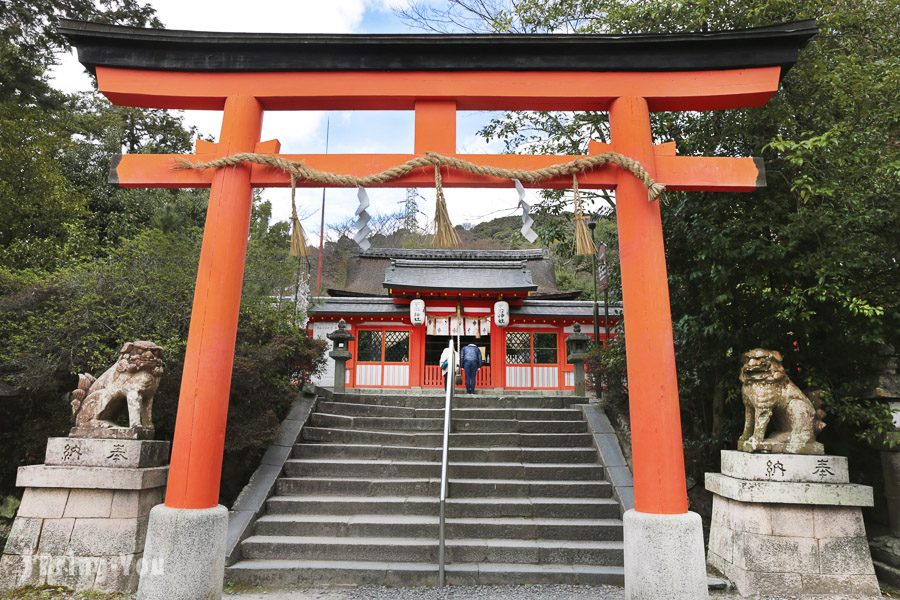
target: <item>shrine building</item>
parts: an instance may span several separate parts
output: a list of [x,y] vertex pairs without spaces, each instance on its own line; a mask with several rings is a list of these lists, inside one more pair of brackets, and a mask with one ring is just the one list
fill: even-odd
[[[310,311],[308,328],[313,336],[324,339],[343,318],[355,339],[348,344],[352,359],[347,363],[346,382],[347,388],[439,388],[442,384],[439,357],[452,337],[458,348],[471,343],[480,348],[484,361],[476,383],[477,389],[542,390],[574,390],[573,366],[567,363],[565,340],[577,324],[587,336],[594,338],[593,301],[577,300],[581,293],[558,290],[552,262],[546,249],[485,251],[477,250],[394,249],[370,248],[351,258],[345,289],[328,289],[329,297],[314,298]],[[621,304],[606,307],[600,302],[598,323],[601,341],[616,326],[622,314]],[[334,363],[330,360],[326,371],[315,383],[328,388],[334,385]]]

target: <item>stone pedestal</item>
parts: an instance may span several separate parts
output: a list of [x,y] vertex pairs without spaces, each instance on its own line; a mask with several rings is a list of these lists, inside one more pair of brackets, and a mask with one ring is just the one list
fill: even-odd
[[142,571],[136,600],[219,600],[222,596],[223,588],[228,520],[228,510],[221,505],[206,509],[182,509],[160,505],[153,508],[150,514],[150,525],[146,540],[145,559],[153,568]]
[[[870,544],[870,549],[873,555],[874,565],[879,579],[895,587],[900,588],[900,446],[895,445],[891,448],[885,448],[881,453],[881,461],[883,470],[885,497],[887,504],[889,524],[889,532],[872,540]],[[899,430],[889,434],[895,443],[900,443],[900,403],[892,403],[895,423]]]
[[868,597],[880,595],[866,538],[861,507],[873,505],[872,488],[848,483],[847,459],[843,457],[784,454],[751,454],[734,451],[722,451],[722,473],[706,473],[706,489],[714,494],[708,556],[708,563],[732,580],[742,595],[838,595],[842,597]]
[[168,442],[118,439],[52,438],[48,441],[45,464],[22,467],[18,470],[17,486],[26,488],[0,563],[0,590],[43,585],[62,586],[78,591],[95,590],[101,592],[134,592],[142,569],[153,569],[141,561],[150,509],[162,501],[167,476]]
[[697,513],[689,512],[681,514],[652,514],[629,510],[623,514],[624,544],[624,582],[625,600],[703,600],[708,598],[708,586],[706,569],[704,562],[702,520]]

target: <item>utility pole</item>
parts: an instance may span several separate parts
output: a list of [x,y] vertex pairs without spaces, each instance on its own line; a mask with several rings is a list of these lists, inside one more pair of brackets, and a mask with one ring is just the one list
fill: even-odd
[[[325,210],[326,188],[322,187],[322,199],[320,225],[320,236],[319,251],[317,263],[316,290],[316,295],[321,296],[323,272],[324,248],[325,218]],[[330,133],[330,115],[326,124],[326,135],[325,154],[328,154]]]
[[[600,338],[599,327],[598,292],[598,287],[597,282],[598,278],[597,261],[597,251],[592,254],[592,271],[593,293],[593,321],[594,339],[595,345]],[[590,221],[587,224],[591,232],[592,242],[595,238],[595,230],[597,225],[596,221]]]
[[600,278],[600,285],[603,291],[604,303],[604,339],[603,344],[604,348],[607,346],[610,332],[608,318],[609,318],[608,293],[608,268],[607,249],[606,244],[602,243],[597,247],[600,254],[600,261],[603,269],[601,277],[598,272],[598,278]]

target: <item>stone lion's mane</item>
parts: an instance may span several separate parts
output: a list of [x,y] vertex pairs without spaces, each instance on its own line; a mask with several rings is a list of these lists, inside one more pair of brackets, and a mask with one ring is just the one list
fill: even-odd
[[117,372],[138,372],[144,370],[152,370],[154,375],[161,375],[163,372],[163,360],[154,354],[152,358],[146,358],[143,356],[144,352],[139,352],[123,351],[117,364]]

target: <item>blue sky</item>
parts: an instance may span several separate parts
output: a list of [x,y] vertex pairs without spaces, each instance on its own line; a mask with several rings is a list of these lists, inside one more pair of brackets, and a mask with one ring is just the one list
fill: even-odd
[[[167,28],[221,31],[335,33],[399,33],[412,31],[395,14],[410,0],[303,0],[253,0],[255,10],[248,12],[244,0],[155,0],[151,3]],[[261,139],[280,139],[283,152],[324,152],[326,124],[330,119],[330,152],[413,152],[413,116],[411,112],[387,111],[358,112],[344,111],[267,112]],[[455,224],[472,223],[514,212],[518,201],[515,191],[456,189],[446,191],[451,218]],[[489,118],[488,113],[459,113],[457,126],[458,150],[464,152],[500,152],[500,144],[487,144],[476,132]],[[54,86],[69,92],[90,89],[90,79],[73,55],[60,55],[60,64],[54,71]],[[298,189],[298,208],[310,242],[318,242],[322,189]],[[339,223],[353,216],[356,206],[356,190],[329,189],[326,194],[326,223]],[[403,189],[369,189],[374,213],[389,213],[399,210],[406,193]],[[216,111],[183,111],[186,122],[197,127],[202,134],[218,137],[222,115]],[[264,197],[272,202],[275,220],[287,220],[290,213],[289,190],[264,190]],[[419,190],[424,199],[420,201],[421,225],[430,225],[434,210],[434,192],[431,188]]]

